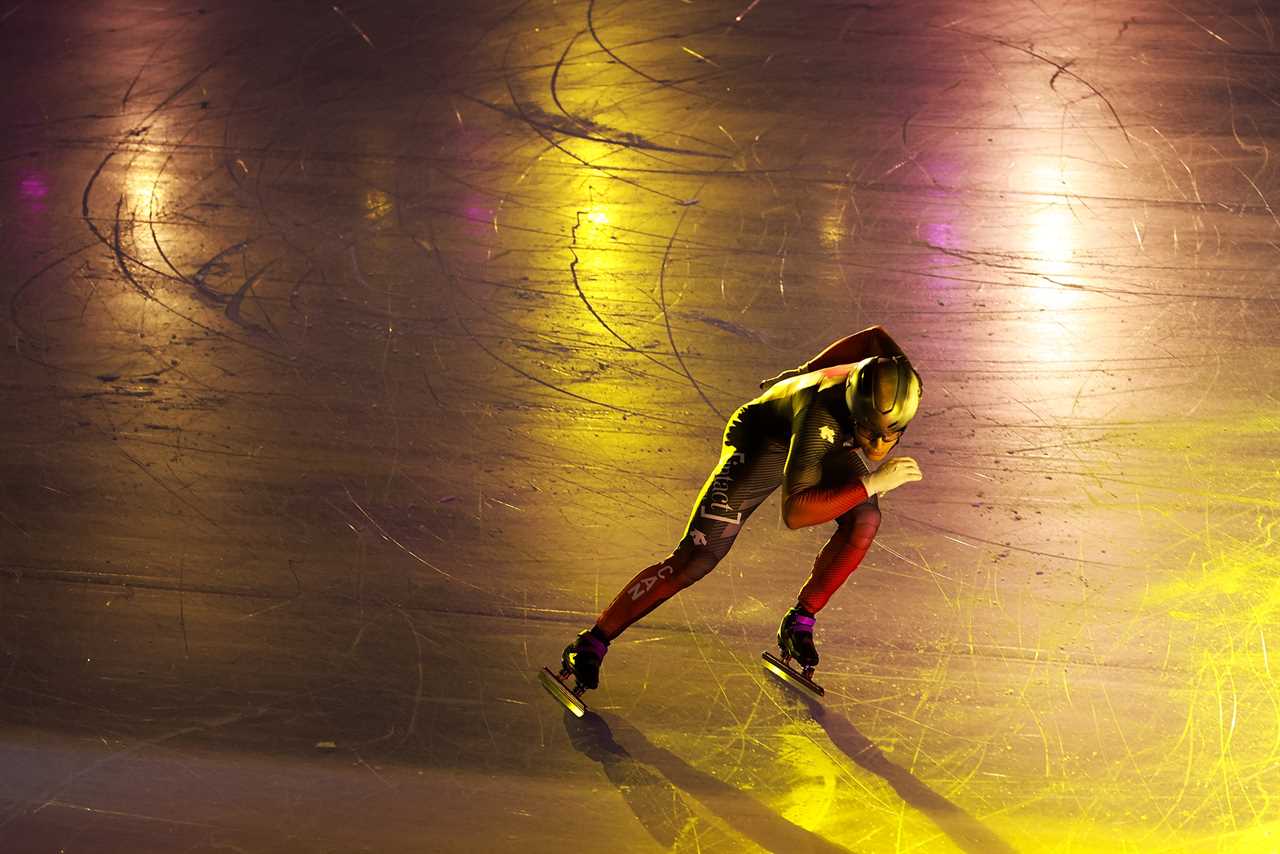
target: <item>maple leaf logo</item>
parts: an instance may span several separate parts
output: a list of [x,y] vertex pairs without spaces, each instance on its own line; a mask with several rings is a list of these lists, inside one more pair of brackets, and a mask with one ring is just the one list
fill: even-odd
[[693,541],[696,546],[703,546],[707,544],[707,539],[704,533],[699,530],[695,529],[691,531],[691,536]]
[[819,432],[822,439],[829,443],[834,444],[835,438],[835,431],[829,426],[822,426]]

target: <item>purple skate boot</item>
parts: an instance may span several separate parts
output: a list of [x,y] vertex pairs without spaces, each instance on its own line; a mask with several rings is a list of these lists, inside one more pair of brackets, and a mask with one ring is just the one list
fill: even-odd
[[[816,697],[823,697],[826,691],[812,679],[819,657],[813,642],[814,616],[798,604],[787,612],[780,625],[777,639],[781,654],[781,659],[767,651],[762,654],[766,670],[790,686],[800,689],[803,693]],[[801,670],[792,665],[793,658]]]

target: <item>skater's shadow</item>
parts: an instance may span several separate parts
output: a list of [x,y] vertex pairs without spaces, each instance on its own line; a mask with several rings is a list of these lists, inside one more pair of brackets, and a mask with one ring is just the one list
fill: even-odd
[[905,802],[926,815],[961,849],[972,854],[1016,854],[1016,850],[978,820],[919,780],[909,771],[893,762],[849,721],[813,699],[800,697],[814,719],[822,726],[831,741],[855,763],[885,780]]
[[611,725],[600,715],[589,711],[581,720],[565,713],[566,730],[575,749],[601,764],[610,781],[617,787],[633,812],[658,843],[670,849],[694,814],[673,789],[678,789],[693,797],[740,835],[753,841],[767,850],[781,852],[814,852],[818,854],[848,854],[847,850],[789,821],[750,796],[704,772],[695,769],[670,751],[652,744],[641,732],[616,715],[609,716],[627,747],[616,741]]

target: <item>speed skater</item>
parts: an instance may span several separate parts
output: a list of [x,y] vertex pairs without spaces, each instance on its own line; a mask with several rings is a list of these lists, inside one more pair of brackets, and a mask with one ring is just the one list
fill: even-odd
[[726,426],[720,460],[700,492],[681,540],[670,555],[635,575],[600,614],[594,623],[563,650],[563,668],[574,673],[579,690],[598,687],[600,666],[611,641],[672,596],[705,576],[723,559],[752,512],[779,486],[783,486],[782,517],[791,530],[836,521],[836,530],[816,558],[811,573],[779,627],[778,642],[783,654],[809,669],[819,663],[813,637],[816,616],[861,562],[878,530],[881,518],[878,496],[923,477],[916,461],[908,457],[892,458],[871,471],[866,462],[879,463],[894,449],[917,411],[923,386],[905,354],[882,327],[874,326],[834,342],[803,365],[761,382],[764,392],[735,411]]

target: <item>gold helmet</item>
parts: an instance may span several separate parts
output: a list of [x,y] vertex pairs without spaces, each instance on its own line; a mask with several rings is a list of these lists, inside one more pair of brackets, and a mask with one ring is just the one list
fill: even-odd
[[888,436],[902,432],[916,414],[923,389],[922,381],[905,356],[876,356],[859,362],[849,377],[846,388],[846,399],[853,421],[872,433]]

